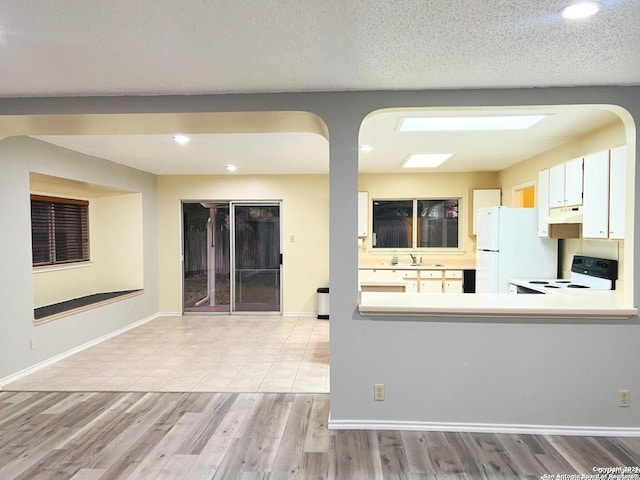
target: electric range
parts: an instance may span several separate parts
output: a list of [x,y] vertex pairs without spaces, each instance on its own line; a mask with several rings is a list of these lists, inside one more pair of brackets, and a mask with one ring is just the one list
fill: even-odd
[[598,290],[614,290],[617,277],[617,268],[618,262],[615,260],[576,255],[572,259],[571,275],[569,279],[518,279],[510,280],[510,293],[525,294],[537,294],[556,293],[565,290],[583,290],[587,289]]

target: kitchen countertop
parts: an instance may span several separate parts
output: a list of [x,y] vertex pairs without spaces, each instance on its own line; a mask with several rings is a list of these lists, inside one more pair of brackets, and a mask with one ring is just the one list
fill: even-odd
[[425,262],[419,265],[406,264],[400,263],[392,266],[389,262],[380,262],[376,263],[372,262],[361,262],[359,265],[359,269],[390,270],[456,270],[475,269],[476,267],[475,260],[468,261],[462,260],[452,261],[440,262],[436,261],[430,262]]
[[600,318],[610,318],[623,319],[638,315],[638,309],[624,304],[622,292],[608,290],[604,291],[590,290],[567,292],[561,295],[472,294],[451,293],[443,294],[368,292],[360,292],[359,312],[365,315],[457,316],[484,317],[520,317],[559,318],[563,317]]

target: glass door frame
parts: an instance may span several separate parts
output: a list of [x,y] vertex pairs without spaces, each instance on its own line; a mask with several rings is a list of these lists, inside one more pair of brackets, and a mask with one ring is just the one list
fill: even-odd
[[[282,315],[283,309],[283,255],[282,250],[283,244],[282,211],[282,200],[259,200],[255,201],[249,200],[233,200],[229,202],[229,215],[231,228],[230,229],[230,268],[231,272],[230,285],[230,314],[234,315],[250,315],[254,314],[261,315]],[[233,309],[236,303],[236,257],[235,253],[236,249],[235,219],[235,206],[242,206],[246,207],[257,206],[257,207],[264,206],[278,207],[279,216],[278,225],[279,244],[280,248],[279,280],[278,293],[279,310],[267,311],[238,311]]]
[[[197,199],[193,200],[186,200],[182,199],[180,202],[180,229],[181,233],[180,237],[181,249],[181,307],[182,315],[229,315],[231,312],[231,304],[229,304],[229,309],[224,311],[190,311],[186,310],[185,296],[186,292],[186,276],[185,253],[186,246],[185,241],[184,217],[185,205],[192,204],[216,204],[229,206],[230,202],[229,200],[201,200]],[[215,272],[207,272],[208,276],[213,275],[214,277],[213,281],[215,282]]]

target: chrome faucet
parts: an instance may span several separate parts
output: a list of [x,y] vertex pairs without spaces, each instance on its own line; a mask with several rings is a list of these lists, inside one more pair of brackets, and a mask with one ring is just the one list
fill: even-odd
[[412,264],[417,265],[418,265],[418,259],[417,254],[409,254],[412,260]]

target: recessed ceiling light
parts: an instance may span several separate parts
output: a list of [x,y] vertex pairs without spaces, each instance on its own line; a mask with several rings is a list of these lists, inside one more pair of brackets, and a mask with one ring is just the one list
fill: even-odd
[[402,131],[462,131],[485,130],[511,130],[526,129],[542,120],[547,115],[502,115],[500,116],[474,116],[452,117],[406,117],[402,119],[399,130]]
[[402,168],[432,168],[436,167],[440,165],[445,161],[453,156],[453,154],[447,153],[441,153],[437,154],[413,154],[408,157],[402,165]]
[[237,169],[237,167],[233,164],[226,164],[225,167],[226,170],[230,172],[236,171]]
[[177,134],[173,136],[174,141],[180,145],[184,145],[188,143],[190,140],[191,139],[187,136],[182,134]]
[[360,146],[360,150],[365,153],[367,153],[373,151],[373,146],[369,144],[364,144]]
[[561,11],[563,18],[572,20],[575,19],[581,19],[589,17],[595,14],[602,8],[602,3],[595,1],[583,1],[581,2],[575,3],[566,7]]

